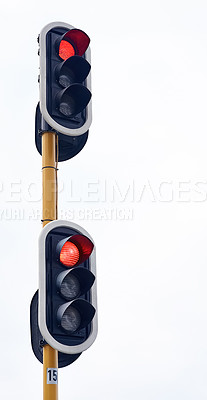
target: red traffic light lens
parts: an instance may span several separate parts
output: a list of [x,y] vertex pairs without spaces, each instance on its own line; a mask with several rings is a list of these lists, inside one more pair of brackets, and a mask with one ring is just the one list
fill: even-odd
[[59,47],[59,56],[64,60],[66,60],[71,57],[75,55],[75,51],[74,48],[71,43],[65,40],[61,40]]
[[60,252],[60,262],[64,265],[68,267],[72,267],[76,265],[79,259],[80,254],[78,249],[77,247],[74,243],[67,241],[63,246]]

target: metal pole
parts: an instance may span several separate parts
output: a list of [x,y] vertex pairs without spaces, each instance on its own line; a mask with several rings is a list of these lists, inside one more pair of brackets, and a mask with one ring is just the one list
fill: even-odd
[[[58,162],[57,158],[58,150],[58,139],[57,135],[53,132],[45,132],[42,136],[42,187],[43,191],[42,212],[42,217],[43,227],[48,223],[53,220],[57,219],[57,166]],[[54,349],[48,345],[43,346],[43,400],[58,400],[58,351]]]

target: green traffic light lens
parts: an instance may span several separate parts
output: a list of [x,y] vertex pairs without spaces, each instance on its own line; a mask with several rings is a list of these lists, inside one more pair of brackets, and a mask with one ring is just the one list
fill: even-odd
[[78,310],[72,306],[69,306],[64,313],[61,319],[61,327],[69,333],[73,333],[79,329],[81,322],[81,318],[80,314]]
[[61,102],[59,107],[59,111],[64,115],[67,117],[69,117],[75,113],[75,103],[72,97],[67,96],[66,98],[65,96],[65,101]]

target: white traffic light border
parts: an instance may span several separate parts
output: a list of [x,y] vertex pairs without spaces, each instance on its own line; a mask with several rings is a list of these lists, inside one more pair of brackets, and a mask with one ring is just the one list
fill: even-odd
[[[69,24],[61,22],[54,22],[46,25],[41,31],[39,36],[40,54],[39,52],[40,58],[40,87],[39,85],[40,91],[40,110],[45,121],[54,129],[59,132],[68,136],[79,136],[87,132],[91,124],[92,120],[92,99],[89,103],[86,108],[86,121],[82,127],[74,129],[67,128],[57,123],[49,114],[47,109],[46,96],[46,36],[48,32],[52,29],[56,27],[61,27],[65,28],[69,30],[76,28]],[[91,57],[90,46],[85,53],[86,60],[91,64]],[[87,88],[91,91],[91,71],[86,79]]]
[[[50,222],[43,228],[41,233],[39,237],[39,292],[38,315],[38,322],[40,331],[43,337],[48,344],[53,348],[63,353],[68,354],[77,354],[82,352],[89,348],[96,339],[98,327],[97,326],[97,300],[96,279],[91,289],[91,303],[94,307],[96,311],[95,315],[91,323],[91,331],[89,337],[81,345],[70,346],[62,344],[55,340],[48,330],[46,322],[46,261],[45,246],[46,238],[49,232],[55,228],[62,227],[70,228],[74,229],[83,235],[87,236],[92,242],[94,244],[93,240],[87,231],[78,225],[69,221],[63,220],[57,220]],[[96,255],[95,244],[90,257],[90,269],[96,278]]]

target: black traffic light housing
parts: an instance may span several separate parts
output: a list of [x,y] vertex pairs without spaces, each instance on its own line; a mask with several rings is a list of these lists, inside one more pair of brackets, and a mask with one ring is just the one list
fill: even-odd
[[91,66],[90,48],[89,47],[90,39],[86,33],[68,24],[60,22],[55,22],[44,27],[39,36],[40,74],[39,73],[40,99],[36,112],[35,137],[36,146],[41,155],[41,135],[44,131],[53,130],[59,135],[60,144],[59,149],[59,161],[63,161],[72,157],[78,153],[86,143],[88,136],[88,130],[90,126],[92,117],[91,104],[91,76],[90,72]]
[[[30,307],[30,323],[31,341],[32,349],[35,356],[38,360],[39,361],[43,364],[43,348],[46,343],[39,329],[38,322],[38,292],[37,290],[32,299]],[[59,352],[58,353],[58,368],[61,368],[69,365],[75,361],[76,361],[79,356],[81,355],[81,353],[75,354],[66,354]]]
[[[82,135],[78,136],[68,136],[58,133],[58,160],[59,162],[68,160],[78,154],[86,144],[88,137],[88,131]],[[41,135],[43,131],[52,130],[45,121],[42,121],[42,115],[40,110],[39,102],[36,109],[35,124],[35,141],[38,152],[42,155],[42,139]]]
[[44,227],[40,236],[39,245],[39,263],[40,267],[39,292],[39,328],[42,335],[49,345],[62,353],[69,354],[78,354],[85,350],[92,344],[96,337],[97,333],[97,305],[96,282],[95,247],[92,239],[84,229],[77,225],[67,221],[52,221]]

